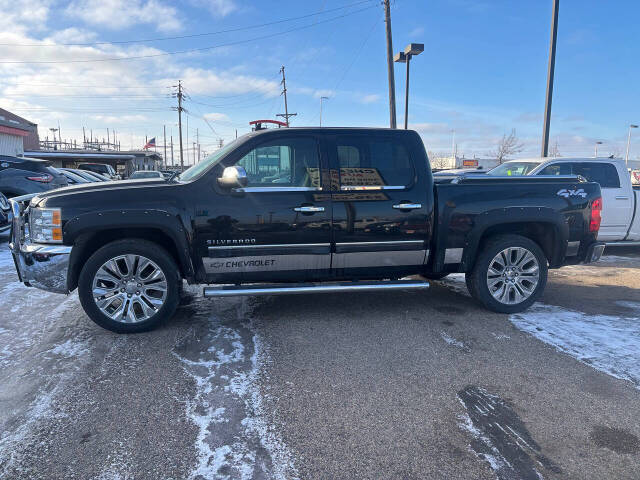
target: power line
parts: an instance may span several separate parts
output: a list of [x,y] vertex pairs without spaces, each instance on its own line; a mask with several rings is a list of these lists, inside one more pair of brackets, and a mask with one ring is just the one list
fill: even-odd
[[362,0],[357,2],[327,10],[323,10],[299,16],[282,19],[270,22],[241,27],[237,27],[224,30],[186,35],[166,37],[158,37],[145,39],[129,40],[121,40],[96,42],[76,43],[31,44],[0,43],[0,46],[23,47],[47,47],[70,46],[92,46],[118,44],[145,43],[150,42],[185,39],[216,35],[254,29],[293,21],[312,17],[350,8],[359,5],[372,2],[377,0]]
[[242,40],[205,47],[169,52],[135,56],[105,58],[99,59],[66,60],[62,61],[58,60],[31,61],[27,60],[1,60],[0,64],[61,64],[88,63],[135,60],[152,58],[213,50],[219,48],[249,43],[284,35],[297,31],[302,30],[333,21],[348,17],[376,7],[378,5],[373,5],[358,10],[313,23],[296,27],[283,31]]

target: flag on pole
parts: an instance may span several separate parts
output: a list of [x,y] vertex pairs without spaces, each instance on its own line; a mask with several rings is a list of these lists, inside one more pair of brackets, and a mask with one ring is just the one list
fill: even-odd
[[157,146],[156,145],[156,141],[155,137],[151,139],[147,142],[147,144],[142,148],[145,149],[145,150],[149,148]]

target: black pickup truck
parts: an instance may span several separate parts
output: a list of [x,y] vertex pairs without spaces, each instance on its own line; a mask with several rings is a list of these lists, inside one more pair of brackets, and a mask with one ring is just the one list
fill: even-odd
[[469,292],[486,307],[497,312],[518,312],[530,306],[544,291],[548,268],[598,260],[605,245],[596,241],[602,204],[599,185],[577,177],[466,178],[442,177],[434,182],[423,143],[416,132],[404,130],[333,128],[287,128],[253,132],[241,137],[175,178],[72,186],[35,196],[29,206],[13,201],[11,247],[21,281],[27,285],[65,294],[77,288],[85,312],[98,324],[117,333],[150,330],[175,312],[184,278],[189,284],[205,284],[204,296],[253,295],[428,288],[428,279],[439,279],[451,272],[465,272]]

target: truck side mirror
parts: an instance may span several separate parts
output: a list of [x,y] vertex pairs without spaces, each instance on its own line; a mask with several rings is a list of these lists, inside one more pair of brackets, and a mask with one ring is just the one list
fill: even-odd
[[219,185],[224,188],[238,188],[246,187],[248,183],[248,178],[246,172],[244,168],[240,166],[231,166],[224,169],[221,177],[217,179]]

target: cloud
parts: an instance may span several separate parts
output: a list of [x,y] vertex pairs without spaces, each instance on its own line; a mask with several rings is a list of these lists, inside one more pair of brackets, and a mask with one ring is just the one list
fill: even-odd
[[144,122],[149,120],[146,115],[128,115],[123,115],[118,116],[112,115],[91,115],[90,118],[105,124],[130,124],[136,122]]
[[[279,82],[265,79],[258,77],[249,75],[237,74],[230,72],[218,72],[211,70],[199,68],[188,68],[183,70],[179,74],[190,94],[204,94],[208,95],[229,94],[240,94],[252,92],[261,93],[268,96],[276,96],[280,95],[280,86]],[[174,80],[168,79],[164,82],[170,82]]]
[[114,30],[120,30],[141,24],[153,24],[158,31],[179,31],[182,27],[178,12],[174,7],[165,4],[157,0],[74,0],[64,11],[70,17],[79,19],[87,24]]
[[85,43],[94,41],[97,36],[96,32],[72,27],[54,32],[44,41],[50,41],[55,44],[76,43]]
[[48,18],[51,4],[51,0],[21,0],[16,2],[15,0],[0,0],[0,11],[2,11],[2,15],[0,15],[0,31],[17,31],[22,32],[32,30],[42,30],[44,27]]
[[378,94],[367,94],[369,95],[364,95],[360,98],[360,102],[364,104],[368,104],[377,103],[380,99],[382,97]]
[[427,133],[434,134],[432,133],[442,134],[446,134],[451,135],[452,130],[451,126],[445,123],[430,123],[425,122],[421,123],[410,123],[409,125],[410,129],[416,130],[420,133]]
[[204,116],[205,119],[210,121],[217,122],[229,122],[231,118],[227,115],[223,113],[213,112],[209,113],[205,113]]
[[237,10],[238,8],[236,2],[233,0],[192,0],[191,3],[196,6],[201,7],[207,8],[211,13],[213,15],[217,17],[224,17]]
[[424,34],[425,30],[424,27],[417,27],[415,28],[409,32],[409,35],[408,35],[410,39],[415,39],[416,37],[420,37]]
[[329,89],[317,89],[308,87],[300,86],[295,87],[289,87],[288,90],[290,92],[311,96],[314,98],[318,99],[322,96],[332,98],[336,96],[336,91]]
[[540,124],[543,119],[543,114],[541,113],[530,112],[526,112],[518,115],[514,120],[515,122],[520,123],[531,123]]

